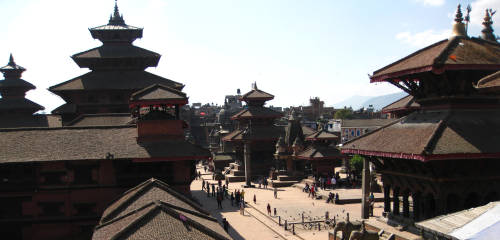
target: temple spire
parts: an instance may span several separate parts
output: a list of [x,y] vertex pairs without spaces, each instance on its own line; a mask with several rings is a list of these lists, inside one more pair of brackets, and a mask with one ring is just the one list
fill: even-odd
[[453,26],[452,33],[452,37],[457,36],[467,36],[465,28],[465,24],[463,22],[463,17],[461,9],[461,5],[459,4],[457,7],[457,9],[455,17],[455,23]]
[[481,38],[485,40],[493,41],[495,42],[497,41],[495,36],[493,33],[494,29],[493,31],[492,24],[493,24],[492,17],[496,12],[491,9],[486,9],[486,11],[483,23],[482,24],[484,27],[481,32],[482,32]]
[[16,66],[12,53],[10,53],[10,56],[8,64],[10,66]]
[[258,90],[256,80],[252,85],[252,89],[254,90]]
[[115,0],[114,12],[111,16],[109,22],[110,25],[125,25],[125,22],[123,18],[123,15],[120,15],[119,10],[117,3],[117,0]]

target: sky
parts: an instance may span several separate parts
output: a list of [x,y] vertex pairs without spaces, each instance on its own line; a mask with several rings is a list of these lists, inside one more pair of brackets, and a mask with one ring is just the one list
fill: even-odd
[[[146,71],[183,83],[190,102],[223,104],[225,95],[235,95],[238,88],[244,93],[250,90],[252,82],[257,82],[258,88],[274,95],[275,99],[267,104],[281,107],[307,105],[311,97],[319,97],[327,107],[354,95],[375,96],[398,92],[398,88],[386,83],[370,84],[368,75],[381,68],[430,44],[449,37],[457,5],[471,4],[472,10],[468,34],[476,37],[480,35],[485,8],[500,10],[500,0],[472,0],[468,2],[444,0],[380,0],[376,1],[288,0],[118,0],[119,9],[128,25],[144,28],[143,38],[135,41],[134,45],[162,54],[158,67]],[[16,63],[26,68],[23,78],[38,88],[27,93],[27,98],[44,106],[47,113],[65,102],[61,98],[47,91],[49,87],[86,73],[89,69],[81,69],[70,59],[71,55],[102,45],[99,41],[91,38],[88,28],[106,24],[114,6],[114,0],[0,0],[0,66],[7,65],[10,52],[14,56]],[[500,14],[493,17],[495,31],[500,21]]]

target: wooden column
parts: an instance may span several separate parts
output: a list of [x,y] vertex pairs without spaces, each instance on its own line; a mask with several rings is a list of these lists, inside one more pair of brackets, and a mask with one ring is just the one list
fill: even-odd
[[369,209],[370,205],[369,201],[370,183],[370,179],[369,162],[367,158],[365,157],[363,161],[362,183],[362,211],[361,216],[364,220],[369,218]]
[[390,201],[391,203],[390,194],[390,186],[388,185],[384,185],[384,212],[389,213],[391,210]]
[[394,215],[398,215],[400,214],[399,207],[400,206],[399,201],[399,188],[397,187],[393,189],[393,213]]
[[408,191],[404,191],[402,196],[403,198],[403,216],[405,217],[409,217],[409,195]]
[[250,143],[249,141],[245,141],[244,144],[244,155],[245,173],[245,178],[246,186],[251,186],[251,150]]
[[418,193],[414,193],[413,195],[412,193],[413,205],[413,218],[415,222],[420,220],[421,207],[421,203],[420,194]]

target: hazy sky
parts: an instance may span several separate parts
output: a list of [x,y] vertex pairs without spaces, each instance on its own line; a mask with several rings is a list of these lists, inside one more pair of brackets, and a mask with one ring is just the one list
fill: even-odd
[[[159,75],[183,83],[191,102],[205,102],[223,103],[225,94],[235,94],[238,87],[243,93],[249,91],[252,82],[256,81],[259,88],[276,96],[270,105],[285,106],[307,104],[310,97],[320,97],[328,106],[354,95],[380,95],[399,91],[389,84],[369,84],[368,74],[396,60],[432,43],[449,37],[452,23],[457,4],[465,5],[469,2],[442,0],[381,0],[375,1],[287,0],[119,0],[118,4],[127,24],[144,28],[143,38],[133,42],[138,46],[162,54],[158,67],[146,70]],[[9,53],[13,52],[16,63],[28,69],[23,75],[24,79],[36,85],[37,89],[28,93],[28,98],[46,107],[47,112],[62,104],[63,100],[47,91],[49,87],[88,72],[88,69],[81,69],[70,59],[71,55],[99,46],[100,42],[91,38],[88,28],[106,24],[114,6],[114,0],[0,0],[0,65],[7,65]],[[500,0],[471,0],[472,9],[469,36],[479,36],[485,7],[500,10]],[[494,29],[500,21],[498,13],[494,18]]]

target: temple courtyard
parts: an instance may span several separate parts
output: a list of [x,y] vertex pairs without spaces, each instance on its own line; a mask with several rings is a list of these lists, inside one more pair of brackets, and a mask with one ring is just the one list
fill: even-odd
[[[361,219],[361,203],[341,204],[326,203],[326,196],[330,192],[339,193],[340,199],[359,199],[361,195],[361,188],[349,189],[343,188],[332,190],[319,190],[319,195],[323,195],[322,199],[312,199],[298,186],[277,188],[277,199],[274,198],[274,192],[272,188],[264,189],[255,184],[255,188],[242,188],[243,182],[229,183],[229,194],[237,189],[245,191],[245,198],[246,206],[244,215],[240,214],[239,207],[231,206],[231,199],[224,199],[222,203],[223,208],[218,210],[216,198],[211,196],[207,197],[206,191],[202,190],[202,179],[197,179],[192,182],[191,187],[192,196],[207,210],[220,221],[225,217],[230,224],[229,233],[234,239],[297,239],[324,240],[328,239],[328,232],[334,230],[324,222],[327,211],[330,218],[334,217],[338,220],[344,221],[348,212],[350,221],[356,221]],[[202,178],[207,182],[217,185],[217,181],[212,179],[212,172],[205,172],[199,165],[197,171],[201,172]],[[374,206],[374,217],[381,216],[383,209],[383,202],[376,202]],[[283,224],[285,220],[289,223],[295,223],[295,236],[290,228],[285,230]],[[271,215],[267,215],[267,203],[271,206]],[[382,194],[376,193],[374,198],[380,198]],[[252,202],[255,194],[257,203]],[[302,224],[302,213],[304,217],[305,224]],[[273,214],[276,207],[276,215]],[[279,223],[281,219],[281,227]]]

